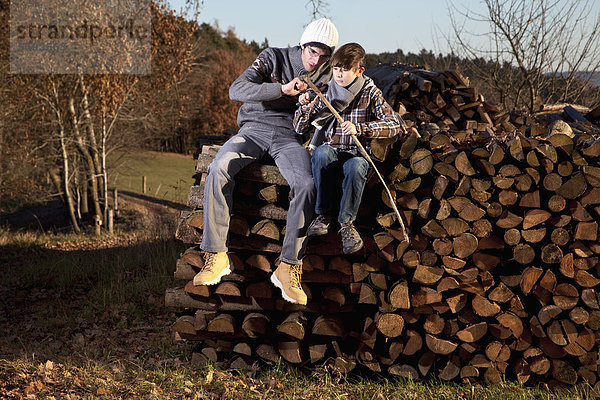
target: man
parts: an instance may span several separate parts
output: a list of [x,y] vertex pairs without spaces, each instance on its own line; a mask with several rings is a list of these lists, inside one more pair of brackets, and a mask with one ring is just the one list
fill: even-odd
[[315,189],[311,171],[310,155],[302,144],[303,138],[294,131],[293,118],[297,106],[298,94],[307,89],[307,84],[299,78],[307,73],[313,82],[327,83],[332,75],[328,61],[338,41],[338,31],[330,20],[322,18],[309,24],[301,36],[300,45],[288,48],[269,48],[260,53],[252,65],[233,82],[228,93],[232,100],[243,102],[238,114],[239,132],[224,144],[209,167],[205,184],[204,201],[204,227],[201,248],[205,252],[204,268],[193,278],[194,285],[214,285],[231,272],[227,249],[227,240],[235,175],[247,165],[269,154],[290,186],[291,199],[287,215],[286,230],[277,268],[271,277],[271,282],[281,289],[284,299],[293,303],[306,304],[307,297],[301,286],[302,260],[306,239],[306,231],[314,212]]

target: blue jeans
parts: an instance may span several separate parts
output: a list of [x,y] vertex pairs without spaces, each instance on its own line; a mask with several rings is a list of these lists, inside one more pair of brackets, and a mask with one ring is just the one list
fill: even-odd
[[310,155],[300,142],[302,138],[293,131],[281,129],[276,130],[268,127],[247,124],[240,129],[239,133],[228,140],[218,152],[208,169],[204,193],[204,228],[201,249],[210,252],[226,252],[235,175],[247,165],[258,160],[267,153],[272,156],[281,174],[290,186],[290,193],[292,197],[287,214],[286,227],[280,258],[284,262],[292,264],[301,264],[306,242],[306,232],[313,216],[314,210],[315,187],[311,172]]
[[341,199],[339,205],[338,221],[340,224],[354,221],[357,215],[366,181],[369,164],[365,158],[337,150],[328,145],[324,144],[313,151],[311,160],[313,176],[317,192],[315,210],[316,214],[331,214],[334,210],[341,186]]

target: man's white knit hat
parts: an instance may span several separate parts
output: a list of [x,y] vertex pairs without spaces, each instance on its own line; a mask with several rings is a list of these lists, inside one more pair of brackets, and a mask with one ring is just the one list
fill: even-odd
[[322,18],[312,22],[307,26],[302,35],[300,41],[301,46],[307,43],[314,42],[318,42],[330,47],[332,50],[337,46],[339,37],[337,29],[330,19]]

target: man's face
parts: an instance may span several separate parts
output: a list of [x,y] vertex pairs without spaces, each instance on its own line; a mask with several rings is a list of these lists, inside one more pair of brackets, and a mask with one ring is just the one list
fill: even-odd
[[304,67],[307,72],[311,72],[315,70],[327,61],[330,57],[330,51],[317,47],[306,45],[302,47],[302,54],[301,52],[302,62]]

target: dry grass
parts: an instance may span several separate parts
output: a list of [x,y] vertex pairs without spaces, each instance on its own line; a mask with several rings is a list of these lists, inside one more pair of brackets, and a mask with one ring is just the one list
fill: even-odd
[[88,398],[205,399],[366,399],[478,399],[491,400],[536,399],[543,400],[558,399],[562,400],[590,398],[583,391],[575,390],[569,392],[551,393],[541,389],[527,389],[512,383],[489,386],[478,386],[451,384],[440,382],[415,382],[402,380],[368,379],[360,378],[336,379],[327,370],[318,370],[309,375],[303,375],[294,370],[278,366],[272,366],[250,376],[236,371],[219,371],[209,367],[198,370],[191,370],[183,363],[167,362],[163,368],[121,361],[115,361],[108,364],[90,360],[81,364],[28,360],[0,360],[0,398],[68,398],[73,399]]
[[145,151],[114,155],[111,159],[111,165],[115,166],[109,177],[109,185],[116,188],[120,191],[125,191],[137,193],[142,193],[142,177],[146,175],[146,194],[160,198],[185,204],[190,187],[194,181],[193,176],[195,172],[196,161],[191,157],[172,153],[162,153]]

